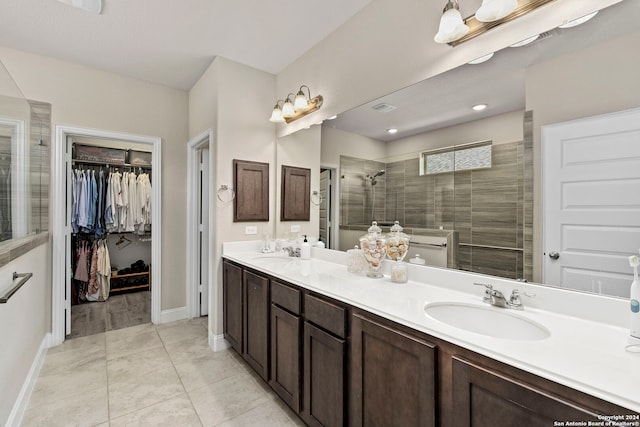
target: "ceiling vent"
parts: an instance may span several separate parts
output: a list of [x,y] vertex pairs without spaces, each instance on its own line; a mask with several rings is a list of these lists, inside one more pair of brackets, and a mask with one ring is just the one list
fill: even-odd
[[379,112],[389,112],[396,109],[397,107],[394,106],[386,103],[382,103],[375,105],[371,108]]

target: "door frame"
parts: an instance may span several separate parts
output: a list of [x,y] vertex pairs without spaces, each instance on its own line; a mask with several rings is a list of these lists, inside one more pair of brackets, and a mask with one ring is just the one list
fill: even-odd
[[161,138],[157,137],[124,133],[64,125],[55,125],[55,138],[52,149],[51,190],[52,266],[52,347],[61,344],[65,339],[65,310],[68,306],[69,299],[65,299],[66,291],[66,276],[67,258],[69,249],[67,239],[71,230],[70,224],[66,217],[67,209],[67,196],[66,183],[68,170],[67,159],[67,138],[75,136],[122,140],[145,144],[149,145],[152,150],[152,164],[157,173],[152,173],[152,197],[154,208],[152,213],[151,273],[153,280],[153,285],[151,289],[151,322],[155,324],[160,323],[161,311],[161,292],[162,288],[161,261],[161,208],[162,204],[161,195]]
[[[208,129],[192,139],[188,143],[187,186],[187,246],[186,250],[187,258],[187,284],[186,288],[187,314],[190,319],[200,316],[199,285],[198,281],[199,271],[198,257],[199,251],[199,227],[198,214],[199,200],[198,193],[199,171],[199,152],[202,148],[209,147],[209,181],[208,185],[209,205],[209,234],[207,243],[210,255],[213,247],[215,230],[211,225],[213,224],[211,211],[213,198],[212,171],[211,166],[215,164],[213,160],[214,134],[212,129]],[[208,279],[209,301],[212,289],[212,268],[209,268]],[[208,301],[209,313],[214,308]]]
[[322,163],[319,170],[324,169],[328,169],[332,171],[331,191],[330,195],[331,203],[329,213],[329,219],[331,223],[331,241],[332,243],[329,249],[339,250],[339,224],[340,200],[339,196],[340,192],[340,179],[338,179],[340,172],[339,166],[334,164],[324,164]]

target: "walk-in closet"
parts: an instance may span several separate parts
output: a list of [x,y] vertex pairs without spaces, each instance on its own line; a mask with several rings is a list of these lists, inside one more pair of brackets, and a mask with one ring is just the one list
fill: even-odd
[[133,142],[82,137],[70,137],[67,142],[68,157],[67,186],[67,218],[69,226],[68,251],[70,316],[65,316],[71,325],[67,338],[74,338],[151,322],[151,297],[152,277],[151,273],[152,209],[152,154],[148,145]]

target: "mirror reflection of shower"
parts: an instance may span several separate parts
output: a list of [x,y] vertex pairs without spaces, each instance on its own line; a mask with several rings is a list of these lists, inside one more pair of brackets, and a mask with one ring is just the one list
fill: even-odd
[[370,182],[371,184],[371,221],[374,221],[374,217],[375,213],[374,214],[375,206],[375,185],[377,184],[377,180],[376,178],[385,174],[385,170],[379,170],[379,171],[372,175],[367,174],[366,177]]

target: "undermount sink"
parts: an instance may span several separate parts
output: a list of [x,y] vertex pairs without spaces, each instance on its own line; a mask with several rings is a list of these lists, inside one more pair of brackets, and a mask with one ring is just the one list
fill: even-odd
[[425,304],[424,311],[428,316],[438,321],[463,330],[491,337],[512,340],[540,340],[548,338],[550,334],[547,328],[536,322],[515,314],[503,308],[484,307],[479,305],[448,302]]
[[252,260],[258,262],[272,263],[276,263],[289,262],[295,259],[294,257],[290,257],[287,253],[280,254],[276,253],[271,254],[265,254],[254,257]]

